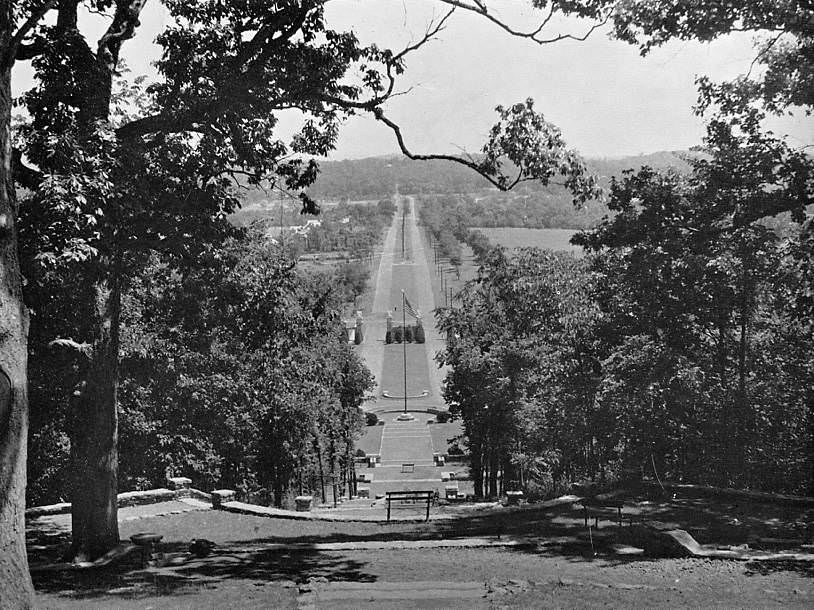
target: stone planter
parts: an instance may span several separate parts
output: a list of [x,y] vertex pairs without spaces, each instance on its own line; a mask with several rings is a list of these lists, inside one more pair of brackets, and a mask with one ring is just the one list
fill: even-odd
[[225,503],[230,502],[235,500],[235,492],[232,490],[226,489],[214,490],[216,491],[211,492],[211,499],[213,508],[217,509],[221,507]]
[[507,505],[519,505],[524,495],[522,491],[506,491],[507,501]]
[[307,512],[311,510],[313,498],[312,496],[297,496],[295,499],[296,512]]

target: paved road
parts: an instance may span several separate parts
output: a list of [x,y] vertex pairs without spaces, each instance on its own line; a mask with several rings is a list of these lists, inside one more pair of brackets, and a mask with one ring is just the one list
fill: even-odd
[[[444,347],[443,340],[435,329],[433,311],[437,307],[432,288],[432,264],[418,226],[414,198],[395,195],[395,200],[399,208],[386,234],[376,276],[372,310],[365,320],[365,343],[356,349],[376,378],[376,385],[373,391],[376,400],[367,403],[366,409],[381,412],[399,409],[403,404],[404,390],[403,367],[405,350],[402,345],[384,345],[387,313],[392,315],[394,324],[402,324],[401,294],[403,289],[413,307],[423,314],[426,343],[407,345],[408,379],[408,409],[445,408],[441,390],[441,381],[446,371],[439,370],[434,360],[435,354]],[[402,210],[404,205],[408,210],[404,230],[404,256],[402,252]],[[414,323],[413,319],[407,316],[407,324]]]
[[[407,489],[436,490],[443,495],[445,483],[441,482],[441,471],[449,469],[434,466],[432,438],[427,420],[432,416],[425,411],[429,408],[445,408],[441,390],[441,373],[434,361],[434,355],[445,346],[434,326],[433,311],[436,307],[432,284],[432,262],[427,253],[417,221],[414,198],[395,196],[398,210],[387,233],[376,277],[372,311],[365,323],[367,329],[365,343],[358,351],[376,377],[376,401],[367,404],[367,408],[378,413],[385,422],[380,449],[382,464],[368,472],[374,477],[369,489],[372,496],[391,490]],[[402,308],[402,290],[413,308],[421,312],[427,341],[423,344],[384,344],[386,317],[389,311],[395,325],[401,324],[404,316]],[[411,422],[402,422],[395,419],[404,406],[404,364],[405,352],[407,361],[407,408],[416,419]],[[415,472],[403,472],[402,464],[414,464]],[[406,316],[408,325],[414,323],[413,318]],[[406,207],[407,215],[403,220],[402,212]],[[445,452],[445,446],[434,451]]]

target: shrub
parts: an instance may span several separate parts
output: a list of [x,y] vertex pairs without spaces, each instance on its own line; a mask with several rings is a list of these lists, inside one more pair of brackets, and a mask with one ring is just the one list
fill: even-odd
[[385,339],[385,343],[390,345],[393,341],[393,335],[392,331],[388,330],[386,333]]
[[392,334],[393,342],[397,343],[401,343],[403,339],[403,330],[401,326],[397,326],[393,329]]
[[355,457],[359,458],[363,458],[366,457],[366,453],[363,449],[359,448],[358,448],[355,453]]
[[403,339],[405,343],[411,343],[413,340],[413,334],[412,327],[408,325],[404,327],[404,337]]
[[354,337],[354,342],[357,346],[363,342],[363,338],[362,325],[360,324],[356,326]]
[[452,415],[447,411],[439,411],[436,415],[436,423],[447,423],[452,419]]
[[379,418],[375,413],[371,412],[365,412],[366,426],[375,426],[379,422]]
[[463,451],[457,443],[457,442],[450,444],[448,450],[448,455],[453,456],[451,455],[455,455],[458,456],[463,455]]
[[422,325],[417,324],[415,328],[414,335],[414,342],[421,344],[425,343],[425,333]]

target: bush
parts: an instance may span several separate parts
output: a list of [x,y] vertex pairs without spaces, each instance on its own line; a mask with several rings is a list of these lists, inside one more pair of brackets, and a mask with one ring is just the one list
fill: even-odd
[[378,424],[379,420],[378,416],[372,412],[365,412],[366,426],[374,426]]
[[401,326],[397,326],[393,329],[392,334],[393,342],[397,343],[401,343],[403,339],[403,330]]
[[363,458],[366,457],[367,454],[366,453],[363,449],[359,448],[360,449],[357,449],[355,453],[355,457],[359,458]]
[[393,335],[392,331],[388,330],[386,333],[385,339],[385,343],[390,345],[393,341]]
[[425,333],[422,325],[417,324],[415,328],[414,335],[414,341],[419,344],[425,343]]
[[447,423],[452,419],[452,415],[447,411],[439,411],[436,415],[436,423]]
[[408,325],[404,329],[404,342],[407,343],[411,343],[413,340],[413,334],[412,327]]
[[457,443],[457,442],[450,444],[448,450],[448,455],[453,456],[453,455],[458,456],[463,455],[463,451]]
[[364,338],[363,336],[362,325],[357,325],[355,331],[354,338],[354,342],[357,346],[358,345],[362,343]]

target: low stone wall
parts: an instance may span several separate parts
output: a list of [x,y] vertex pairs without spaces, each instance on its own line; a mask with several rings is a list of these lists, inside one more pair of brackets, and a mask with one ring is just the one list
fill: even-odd
[[[167,479],[168,487],[149,490],[124,492],[117,495],[117,503],[119,508],[125,507],[151,504],[189,498],[210,502],[211,494],[191,488],[191,480],[183,477]],[[27,508],[25,512],[28,519],[46,515],[65,514],[71,512],[71,503],[64,502],[55,504]]]

